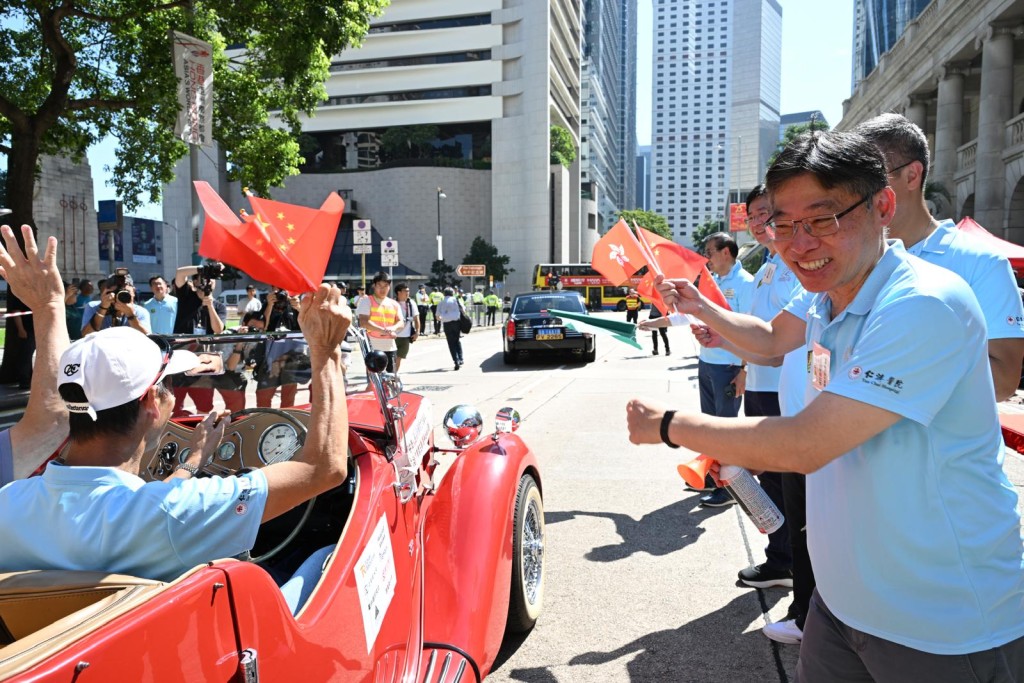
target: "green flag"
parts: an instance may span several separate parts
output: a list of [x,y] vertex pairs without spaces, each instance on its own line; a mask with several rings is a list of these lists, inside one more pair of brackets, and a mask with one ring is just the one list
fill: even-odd
[[607,319],[580,313],[554,309],[549,309],[548,312],[552,315],[563,319],[567,327],[580,332],[586,332],[609,335],[620,341],[638,349],[644,349],[636,340],[637,325],[630,323]]

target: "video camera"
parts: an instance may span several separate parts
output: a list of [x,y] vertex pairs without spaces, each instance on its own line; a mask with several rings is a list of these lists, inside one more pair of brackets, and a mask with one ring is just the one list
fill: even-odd
[[213,284],[209,281],[219,279],[222,277],[224,270],[224,264],[217,262],[209,262],[198,267],[196,275],[197,283],[197,288],[206,296],[211,295],[213,290]]

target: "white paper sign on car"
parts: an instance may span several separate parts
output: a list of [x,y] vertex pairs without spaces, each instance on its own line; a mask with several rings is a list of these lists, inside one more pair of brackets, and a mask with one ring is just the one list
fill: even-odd
[[355,567],[355,576],[361,608],[368,653],[371,651],[386,613],[395,593],[396,575],[394,556],[385,516],[382,515],[372,534],[368,543],[360,555]]

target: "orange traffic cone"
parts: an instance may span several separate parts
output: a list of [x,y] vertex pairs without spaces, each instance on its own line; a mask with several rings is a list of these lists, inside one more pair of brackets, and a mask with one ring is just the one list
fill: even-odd
[[710,470],[714,459],[704,455],[700,455],[696,458],[687,464],[681,464],[677,466],[677,470],[680,476],[693,488],[699,491],[705,489],[705,478]]

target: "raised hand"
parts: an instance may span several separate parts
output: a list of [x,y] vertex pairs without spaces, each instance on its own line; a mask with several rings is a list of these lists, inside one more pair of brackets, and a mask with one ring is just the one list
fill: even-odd
[[25,224],[21,227],[25,248],[24,254],[18,245],[12,227],[3,224],[0,229],[3,238],[4,246],[0,246],[0,274],[6,279],[15,295],[24,302],[29,309],[34,311],[49,304],[63,306],[65,295],[64,285],[56,265],[57,240],[52,236],[48,238],[45,253],[39,259],[39,251],[31,227]]
[[352,321],[352,313],[348,305],[340,296],[340,291],[332,285],[322,284],[318,289],[300,301],[298,319],[299,325],[311,350],[315,348],[331,352],[338,350]]

